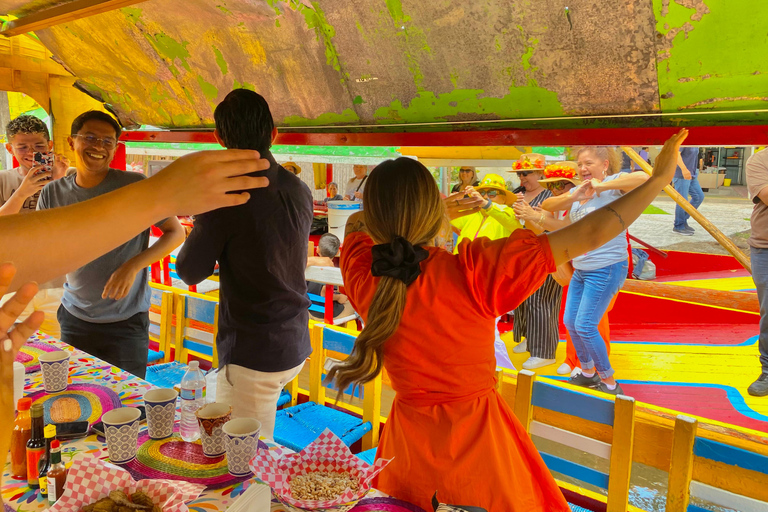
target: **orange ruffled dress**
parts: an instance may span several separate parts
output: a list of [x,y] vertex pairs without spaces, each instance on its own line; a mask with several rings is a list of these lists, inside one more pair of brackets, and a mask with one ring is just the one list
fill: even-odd
[[[436,490],[441,502],[482,507],[493,512],[570,511],[566,501],[525,430],[495,389],[494,321],[500,314],[514,309],[531,292],[538,288],[555,267],[546,236],[537,237],[527,230],[517,230],[508,238],[492,241],[486,238],[463,242],[455,255],[441,249],[428,247],[429,257],[421,264],[422,274],[408,287],[406,307],[399,328],[384,346],[384,364],[396,394],[376,456],[395,459],[374,481],[375,488],[431,511],[431,498]],[[379,279],[371,275],[371,249],[373,242],[367,234],[357,232],[345,237],[341,267],[347,293],[356,310],[365,320]]]

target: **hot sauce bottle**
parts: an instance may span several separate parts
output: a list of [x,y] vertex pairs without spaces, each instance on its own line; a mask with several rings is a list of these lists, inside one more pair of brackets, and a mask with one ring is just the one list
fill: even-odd
[[27,480],[26,452],[26,446],[31,436],[31,420],[30,416],[31,398],[20,398],[17,406],[18,414],[15,420],[11,440],[11,477],[18,480]]
[[42,404],[36,404],[31,407],[31,436],[26,446],[27,478],[28,484],[30,488],[35,489],[39,488],[38,469],[38,462],[45,452],[46,445],[44,435],[44,421],[43,417],[44,411]]
[[44,427],[45,447],[45,452],[38,462],[38,481],[40,490],[40,494],[44,497],[48,495],[48,489],[46,477],[51,464],[51,444],[56,436],[56,424],[50,424]]
[[48,492],[48,501],[52,504],[56,502],[61,496],[64,491],[67,475],[67,471],[64,464],[61,460],[60,442],[54,439],[51,444],[51,464],[46,476]]

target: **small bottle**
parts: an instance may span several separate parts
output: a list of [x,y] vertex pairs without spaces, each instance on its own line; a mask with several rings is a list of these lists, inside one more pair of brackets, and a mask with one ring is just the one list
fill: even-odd
[[45,452],[38,462],[38,479],[41,496],[45,497],[48,493],[47,479],[46,477],[51,464],[51,457],[50,453],[52,441],[54,441],[56,436],[56,428],[55,424],[50,424],[44,427],[45,445]]
[[67,471],[64,464],[61,459],[61,454],[60,441],[54,439],[51,444],[51,461],[50,468],[47,473],[46,477],[48,492],[48,500],[50,504],[55,503],[61,496],[64,490],[67,476]]
[[31,398],[20,398],[17,404],[18,413],[14,423],[14,427],[11,439],[11,475],[13,479],[20,480],[27,480],[26,449],[27,443],[31,437],[31,418],[30,416]]
[[27,475],[28,484],[31,489],[39,489],[38,468],[38,463],[40,459],[45,452],[46,445],[44,435],[44,418],[43,420],[44,410],[42,404],[34,404],[31,408],[31,436],[26,447]]
[[181,384],[181,410],[180,433],[183,440],[187,442],[193,442],[200,438],[199,426],[195,412],[205,404],[205,397],[206,385],[205,378],[202,372],[199,368],[199,362],[195,360],[189,363],[189,367],[182,379]]

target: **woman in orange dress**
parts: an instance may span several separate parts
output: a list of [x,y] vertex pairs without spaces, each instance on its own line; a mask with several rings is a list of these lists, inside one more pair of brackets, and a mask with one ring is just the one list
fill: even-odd
[[493,512],[566,512],[570,508],[525,430],[495,389],[494,318],[520,304],[558,265],[605,243],[626,228],[672,179],[677,161],[677,149],[687,134],[684,129],[668,141],[658,159],[655,175],[640,187],[568,227],[543,236],[519,229],[506,239],[492,240],[481,238],[461,243],[457,255],[442,249],[439,238],[446,216],[434,178],[420,162],[404,158],[382,163],[370,174],[364,194],[365,210],[349,218],[340,266],[349,298],[365,321],[365,328],[357,338],[352,355],[328,373],[341,389],[373,379],[385,365],[396,395],[376,456],[394,459],[373,483],[382,491],[427,509],[436,490],[441,502],[480,507]]

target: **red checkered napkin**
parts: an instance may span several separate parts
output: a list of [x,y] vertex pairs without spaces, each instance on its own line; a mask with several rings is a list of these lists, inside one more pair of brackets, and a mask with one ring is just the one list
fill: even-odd
[[106,497],[112,490],[122,490],[129,495],[141,489],[166,512],[187,512],[188,508],[185,503],[198,497],[205,489],[204,485],[169,480],[147,479],[136,482],[127,471],[94,457],[81,457],[75,459],[68,473],[65,489],[61,497],[49,510],[55,512],[75,512],[84,506]]
[[[351,453],[348,447],[334,434],[327,428],[318,438],[299,453],[286,455],[276,460],[267,450],[259,449],[250,466],[255,476],[272,487],[273,491],[279,499],[289,505],[308,510],[326,509],[346,505],[359,500],[368,493],[371,487],[370,482],[391,460],[377,459],[373,467]],[[317,471],[348,472],[359,479],[360,489],[355,492],[350,490],[334,500],[315,501],[293,499],[289,483],[293,477]]]

